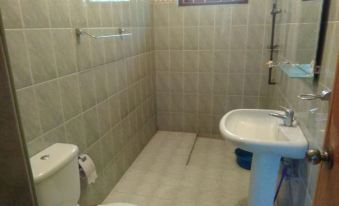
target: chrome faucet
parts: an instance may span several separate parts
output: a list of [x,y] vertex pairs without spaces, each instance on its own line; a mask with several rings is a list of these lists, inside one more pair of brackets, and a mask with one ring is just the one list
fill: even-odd
[[291,109],[284,107],[281,106],[282,110],[283,109],[285,113],[285,115],[284,115],[277,113],[274,112],[268,114],[271,116],[276,117],[282,119],[284,123],[284,126],[291,127],[293,126],[294,118],[294,111]]

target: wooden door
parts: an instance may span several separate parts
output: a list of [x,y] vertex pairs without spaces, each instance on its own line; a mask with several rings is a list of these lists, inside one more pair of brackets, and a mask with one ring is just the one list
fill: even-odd
[[337,70],[333,90],[333,94],[331,100],[329,119],[327,127],[326,135],[325,139],[324,148],[331,148],[333,156],[333,166],[330,170],[327,166],[326,163],[322,163],[321,168],[319,173],[318,184],[314,202],[314,206],[339,206],[339,55],[338,57]]

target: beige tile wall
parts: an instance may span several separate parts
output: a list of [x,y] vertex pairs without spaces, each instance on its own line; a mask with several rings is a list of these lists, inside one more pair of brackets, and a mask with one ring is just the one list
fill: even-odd
[[[82,185],[81,205],[87,205],[91,203],[100,203],[141,150],[155,132],[155,88],[152,47],[152,7],[150,1],[134,1],[119,3],[90,3],[80,0],[2,0],[0,6],[4,21],[10,60],[20,107],[20,114],[23,124],[25,137],[30,155],[33,155],[44,148],[56,142],[66,142],[78,145],[81,151],[88,154],[94,159],[100,177],[95,184],[90,186]],[[99,35],[117,33],[118,28],[123,27],[134,34],[130,37],[100,40],[93,40],[83,36],[78,43],[74,32],[76,27],[84,28],[89,32]]]
[[155,56],[157,105],[157,118],[158,127],[163,130],[194,132],[204,136],[215,136],[219,135],[218,124],[221,116],[232,109],[241,108],[256,108],[265,106],[267,84],[267,71],[264,63],[269,60],[267,48],[270,37],[270,14],[271,0],[255,0],[245,4],[241,4],[210,6],[196,6],[178,7],[177,1],[155,1],[153,7]]
[[[276,108],[280,105],[291,107],[296,111],[296,117],[300,125],[310,144],[310,147],[322,150],[327,121],[329,105],[329,101],[302,101],[297,98],[298,94],[314,93],[318,93],[325,89],[332,88],[336,69],[337,59],[339,52],[339,1],[331,1],[330,11],[324,52],[323,55],[323,64],[320,73],[320,77],[319,81],[300,79],[293,79],[289,78],[278,70],[276,75],[277,85],[269,88],[269,96],[270,107]],[[298,171],[299,177],[286,182],[281,192],[280,199],[280,205],[302,205],[307,206],[312,205],[313,197],[315,192],[318,175],[318,171],[319,167],[311,165],[304,161],[300,161],[293,170]],[[282,0],[281,3],[286,3],[285,0]],[[312,3],[318,3],[321,1],[315,1]],[[291,194],[296,194],[291,196]]]

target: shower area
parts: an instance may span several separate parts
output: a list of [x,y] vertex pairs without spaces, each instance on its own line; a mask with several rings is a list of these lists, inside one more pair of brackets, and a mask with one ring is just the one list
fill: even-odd
[[[250,172],[237,167],[234,158],[234,147],[220,138],[219,121],[229,111],[241,108],[274,108],[285,99],[276,95],[276,86],[267,83],[275,76],[275,71],[267,66],[268,60],[277,61],[279,53],[285,49],[281,34],[272,39],[272,31],[278,32],[283,25],[280,13],[274,5],[284,6],[273,0],[245,0],[235,1],[231,4],[184,6],[178,6],[178,2],[173,0],[2,0],[0,4],[11,71],[26,145],[30,157],[55,143],[70,143],[78,146],[81,152],[89,155],[95,163],[98,175],[96,182],[89,185],[82,180],[80,206],[105,203],[122,202],[143,206],[183,205],[188,206],[246,206]],[[276,27],[272,29],[272,15],[277,12]],[[292,0],[288,0],[285,6],[293,4]]]

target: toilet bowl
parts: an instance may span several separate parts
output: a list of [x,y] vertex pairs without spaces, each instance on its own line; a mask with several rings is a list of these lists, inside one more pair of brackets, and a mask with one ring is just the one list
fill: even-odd
[[[61,206],[78,205],[78,201],[80,198],[80,180],[78,159],[79,151],[78,147],[74,145],[57,143],[47,148],[34,156],[30,159],[34,182],[39,206]],[[98,206],[137,206],[137,205],[126,203],[111,203],[107,204],[97,205]]]

